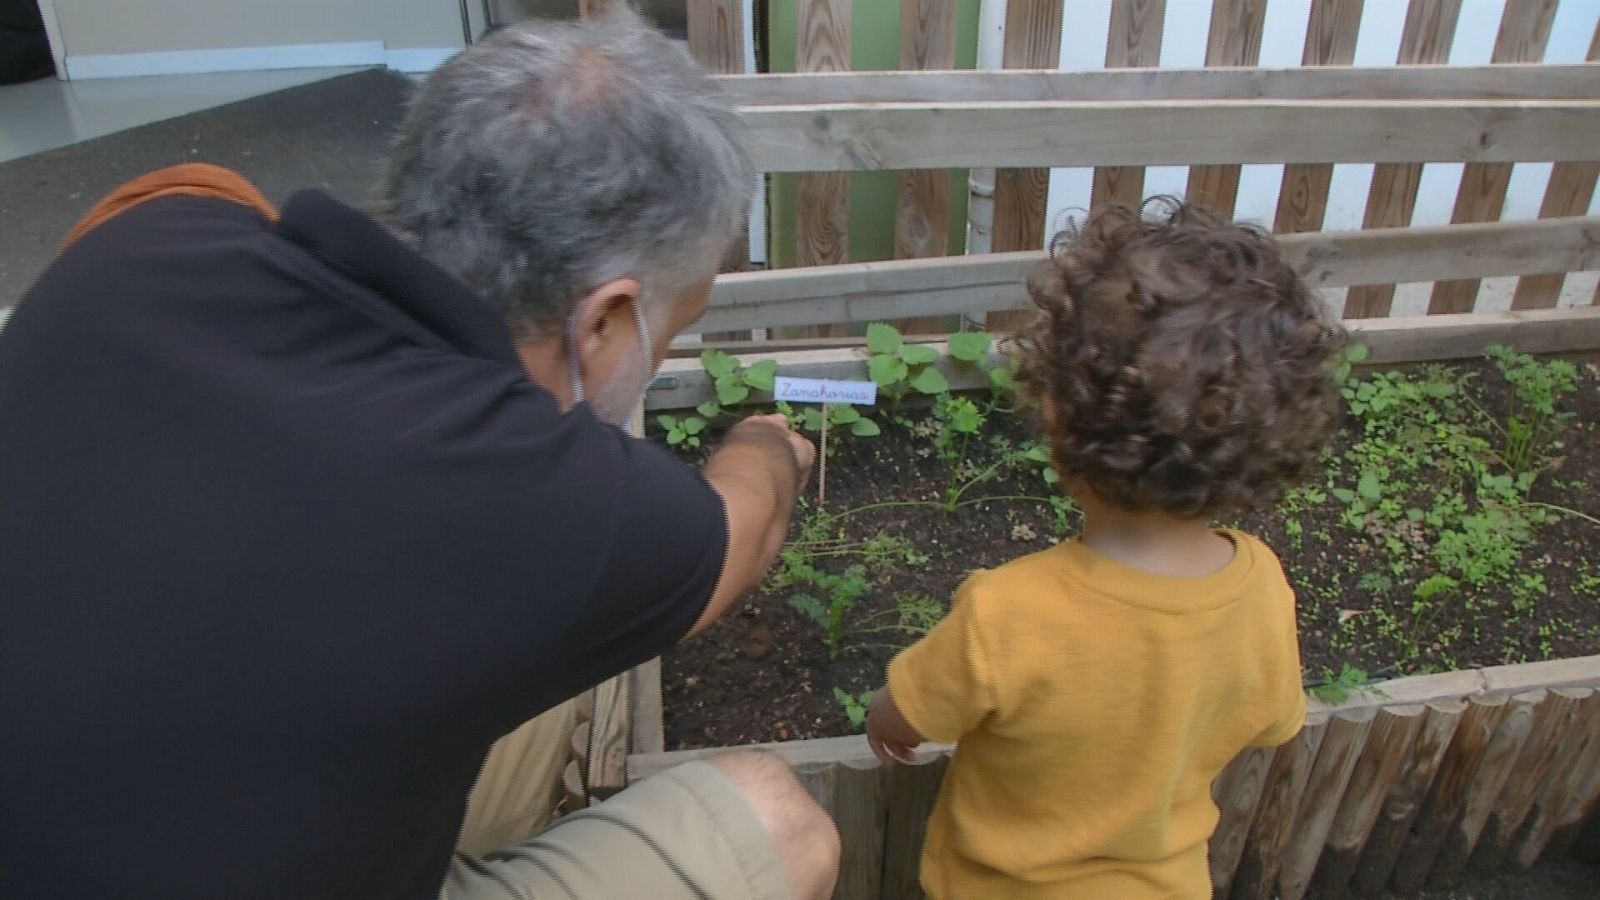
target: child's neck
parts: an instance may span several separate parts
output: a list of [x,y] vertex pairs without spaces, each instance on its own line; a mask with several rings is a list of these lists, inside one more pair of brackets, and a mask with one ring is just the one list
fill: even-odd
[[1103,503],[1089,491],[1075,491],[1074,495],[1085,515],[1080,540],[1084,545],[1121,564],[1156,575],[1179,578],[1203,577],[1221,570],[1233,559],[1235,548],[1232,541],[1216,532],[1208,519],[1176,517],[1162,512],[1131,511]]

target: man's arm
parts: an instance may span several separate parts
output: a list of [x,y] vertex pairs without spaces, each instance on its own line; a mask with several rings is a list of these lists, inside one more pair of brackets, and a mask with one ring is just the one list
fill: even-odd
[[810,441],[790,430],[782,415],[751,416],[730,429],[722,445],[703,469],[704,478],[722,498],[727,517],[728,547],[716,589],[685,639],[702,632],[740,598],[759,585],[783,545],[798,492],[808,477],[816,452]]

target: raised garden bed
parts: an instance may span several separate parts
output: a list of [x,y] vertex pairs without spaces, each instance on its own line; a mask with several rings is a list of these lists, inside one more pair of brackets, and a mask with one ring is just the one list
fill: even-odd
[[[1600,471],[1600,381],[1590,365],[1509,358],[1360,374],[1350,384],[1350,413],[1321,476],[1274,509],[1233,523],[1263,537],[1281,556],[1299,598],[1303,663],[1313,690],[1333,698],[1372,679],[1600,653],[1600,508],[1591,483]],[[961,395],[912,391],[874,416],[878,435],[856,437],[846,412],[831,430],[826,503],[819,507],[814,489],[794,528],[792,546],[764,588],[702,637],[663,658],[666,749],[792,740],[854,733],[862,693],[880,685],[887,660],[943,614],[954,588],[968,572],[1051,546],[1074,531],[1077,516],[1047,482],[1048,466],[1001,395],[980,391]],[[973,432],[967,399],[984,418]]]

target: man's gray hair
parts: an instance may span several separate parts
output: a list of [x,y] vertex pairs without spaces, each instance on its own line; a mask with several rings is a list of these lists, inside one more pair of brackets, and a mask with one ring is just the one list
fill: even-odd
[[612,278],[638,278],[649,306],[673,301],[711,274],[744,225],[757,178],[744,146],[739,119],[682,45],[665,37],[629,11],[592,19],[525,23],[501,29],[448,61],[419,88],[399,133],[380,201],[379,217],[422,255],[464,281],[501,311],[517,339],[555,333],[567,319],[574,301]]

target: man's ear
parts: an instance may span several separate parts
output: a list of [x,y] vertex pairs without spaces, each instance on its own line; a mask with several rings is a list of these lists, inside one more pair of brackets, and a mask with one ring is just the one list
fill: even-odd
[[634,308],[640,302],[642,287],[635,278],[617,278],[602,284],[580,299],[574,306],[574,333],[575,351],[581,364],[588,367],[591,363],[610,358],[620,352],[617,338],[622,337],[637,342]]

